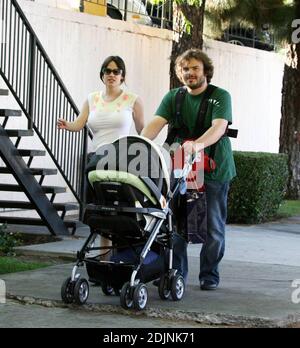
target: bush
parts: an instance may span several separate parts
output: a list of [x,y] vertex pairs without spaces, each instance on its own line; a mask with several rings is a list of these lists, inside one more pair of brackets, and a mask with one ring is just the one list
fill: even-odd
[[19,238],[17,234],[7,232],[7,230],[6,225],[1,225],[0,223],[0,254],[11,255],[15,254],[14,253],[14,248],[20,244]]
[[286,187],[288,173],[287,156],[283,154],[279,154],[246,152],[234,152],[234,156],[237,170],[237,176],[232,182],[228,200],[228,222],[233,223],[259,223],[269,220],[275,216],[280,204],[283,199]]

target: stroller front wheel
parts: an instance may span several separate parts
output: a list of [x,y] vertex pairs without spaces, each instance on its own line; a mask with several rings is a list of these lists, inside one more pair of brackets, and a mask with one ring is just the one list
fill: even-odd
[[158,289],[159,295],[162,300],[167,300],[170,296],[171,292],[169,286],[169,279],[167,275],[163,275],[165,276],[161,276],[159,283],[159,285]]
[[74,300],[74,282],[71,281],[71,277],[68,277],[63,283],[61,289],[61,297],[64,303],[69,304],[73,302]]
[[137,310],[141,310],[145,309],[147,303],[148,297],[148,293],[147,288],[144,284],[140,283],[135,287],[133,295],[133,304],[135,309]]
[[132,308],[133,304],[133,290],[135,289],[132,289],[129,282],[126,282],[123,286],[121,290],[120,299],[120,303],[123,309],[128,309]]
[[74,299],[77,304],[82,305],[87,301],[89,294],[89,285],[86,279],[82,278],[81,278],[77,280],[77,281],[74,288]]
[[185,290],[185,283],[183,277],[180,275],[175,275],[171,280],[171,295],[173,300],[176,301],[180,301],[182,298],[184,294]]

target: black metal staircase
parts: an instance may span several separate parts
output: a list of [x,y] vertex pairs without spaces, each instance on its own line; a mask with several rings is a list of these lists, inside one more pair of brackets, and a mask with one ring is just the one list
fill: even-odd
[[[19,117],[23,114],[18,110],[0,109],[0,117],[5,119],[0,127],[0,154],[6,166],[0,168],[0,174],[12,174],[17,182],[17,185],[9,184],[0,184],[1,199],[0,202],[0,208],[13,209],[23,209],[28,210],[33,209],[37,211],[41,219],[17,217],[5,216],[0,216],[0,223],[40,225],[46,225],[52,234],[60,234],[65,235],[69,234],[67,228],[70,227],[75,230],[76,224],[72,222],[67,223],[63,222],[66,212],[78,208],[78,206],[73,204],[54,204],[53,202],[57,193],[62,193],[66,191],[66,187],[42,186],[45,176],[57,174],[57,170],[41,168],[30,168],[33,157],[46,155],[46,151],[27,149],[17,149],[22,136],[28,136],[33,135],[33,131],[23,130],[13,130],[5,129],[6,124],[9,117]],[[9,199],[9,192],[24,192],[30,201],[23,201],[14,201]],[[17,146],[13,143],[10,137],[17,138]],[[2,89],[0,95],[9,95]],[[40,176],[40,181],[36,180],[35,175]],[[51,199],[49,200],[46,194],[51,194]],[[24,161],[24,157],[29,158],[27,163]],[[60,210],[61,216],[57,215]]]
[[[0,174],[12,174],[18,184],[0,184],[0,209],[33,209],[37,211],[41,219],[5,216],[0,216],[0,223],[46,225],[52,234],[68,234],[68,228],[72,228],[74,234],[79,221],[64,221],[66,211],[78,208],[82,211],[83,197],[82,177],[86,160],[86,152],[88,132],[86,128],[81,133],[72,133],[56,130],[56,122],[58,117],[62,117],[70,121],[77,117],[78,113],[76,106],[37,37],[16,0],[0,0],[0,14],[2,30],[0,57],[0,76],[6,84],[9,90],[0,89],[0,155],[6,166],[0,167]],[[54,202],[56,194],[67,191],[65,187],[43,186],[45,175],[56,175],[59,171],[76,200],[79,204],[63,204]],[[19,148],[22,137],[28,137],[37,135],[46,150],[24,149]],[[36,168],[31,167],[33,158],[37,156],[46,156],[46,151],[58,169]],[[9,95],[9,91],[19,105],[20,110],[1,109],[1,97]],[[28,129],[9,129],[10,119],[22,116],[27,118]],[[9,192],[24,192],[29,201],[13,201]],[[11,138],[16,139],[13,143]]]

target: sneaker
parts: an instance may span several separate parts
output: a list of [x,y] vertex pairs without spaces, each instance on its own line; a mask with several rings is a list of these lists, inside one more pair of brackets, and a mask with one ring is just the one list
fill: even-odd
[[200,289],[203,290],[213,290],[217,289],[218,285],[218,284],[212,281],[208,280],[204,280],[200,281]]

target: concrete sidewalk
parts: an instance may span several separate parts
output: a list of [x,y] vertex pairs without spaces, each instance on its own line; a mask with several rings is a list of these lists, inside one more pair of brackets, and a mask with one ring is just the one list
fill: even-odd
[[[226,254],[220,266],[221,278],[220,287],[215,291],[200,291],[198,279],[200,245],[190,245],[188,249],[190,270],[186,292],[182,302],[164,301],[160,299],[156,288],[149,284],[148,288],[149,292],[148,306],[143,315],[168,319],[190,320],[205,324],[212,324],[242,326],[284,326],[295,323],[300,323],[300,303],[292,303],[292,293],[297,289],[292,287],[292,282],[300,277],[300,216],[271,223],[251,226],[227,225],[227,245]],[[66,264],[39,270],[5,275],[0,277],[5,281],[10,298],[17,298],[24,302],[41,304],[41,299],[50,300],[45,304],[60,307],[60,288],[63,281],[71,272],[72,264]],[[59,242],[23,247],[22,252],[66,256],[74,256],[76,251],[81,247],[86,231],[82,231],[80,239],[66,238]],[[99,288],[91,286],[87,309],[97,311],[127,313],[120,306],[118,297],[112,296],[104,296]],[[81,267],[81,275],[86,276],[85,269]],[[293,296],[300,300],[300,295]]]

